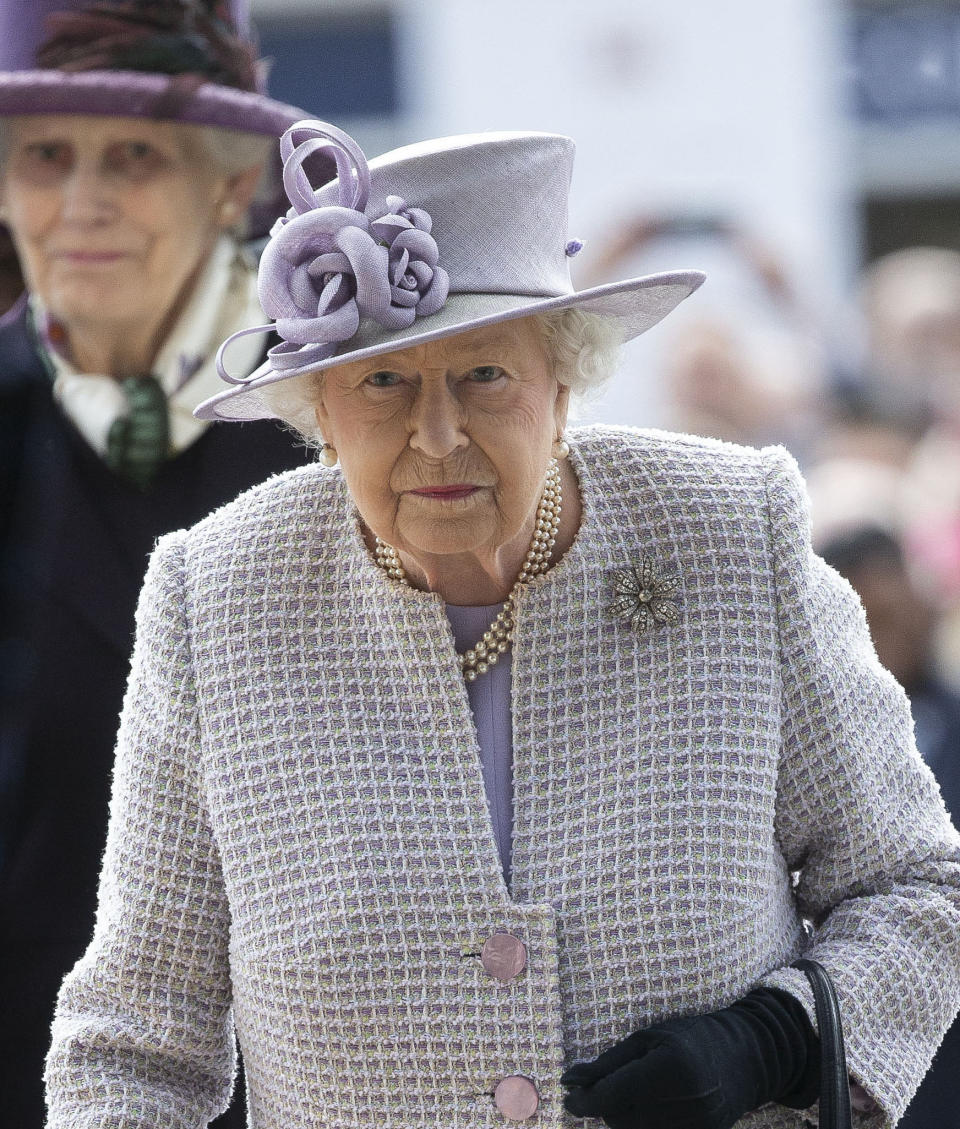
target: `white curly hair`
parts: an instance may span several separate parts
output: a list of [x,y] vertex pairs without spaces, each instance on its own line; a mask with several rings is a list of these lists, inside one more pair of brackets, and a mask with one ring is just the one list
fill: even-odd
[[[623,334],[615,320],[576,309],[567,309],[532,315],[540,328],[547,353],[558,381],[569,387],[574,396],[581,398],[596,392],[615,371]],[[318,447],[324,442],[314,417],[317,394],[326,370],[280,381],[263,388],[261,396],[272,413],[298,433],[308,445]]]

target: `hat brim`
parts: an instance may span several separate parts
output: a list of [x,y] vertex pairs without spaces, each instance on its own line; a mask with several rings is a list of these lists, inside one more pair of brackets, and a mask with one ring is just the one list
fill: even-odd
[[[343,351],[321,362],[310,365],[308,371],[315,372],[502,322],[547,312],[574,308],[611,318],[619,324],[624,342],[652,328],[701,285],[706,275],[696,270],[677,270],[627,280],[555,297],[484,293],[450,294],[444,307],[434,315],[418,320],[404,330],[386,330],[372,323],[362,322],[358,334],[344,345]],[[275,417],[261,394],[265,387],[303,373],[304,369],[275,371],[268,360],[241,384],[231,386],[200,404],[193,414],[200,419],[238,422]],[[349,347],[360,339],[363,347]]]
[[166,75],[147,72],[115,70],[86,71],[75,73],[52,69],[0,73],[0,115],[79,114],[145,118],[235,130],[279,138],[292,124],[309,116],[304,110],[274,100],[263,94],[245,91],[207,81],[195,89],[184,89]]

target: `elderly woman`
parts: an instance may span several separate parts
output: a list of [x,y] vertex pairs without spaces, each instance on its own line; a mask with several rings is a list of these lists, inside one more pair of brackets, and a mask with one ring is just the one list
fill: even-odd
[[[51,1125],[201,1126],[230,1093],[234,1028],[245,1058],[251,1123],[256,1129],[572,1125],[584,1115],[620,1129],[800,1128],[817,1096],[819,1059],[808,980],[790,964],[804,951],[829,969],[841,1001],[860,1126],[894,1125],[960,999],[960,850],[931,775],[915,753],[905,696],[878,664],[852,591],[810,553],[801,481],[790,456],[662,433],[566,428],[569,398],[608,371],[615,340],[647,330],[700,283],[691,271],[572,291],[565,207],[573,144],[552,134],[484,134],[409,146],[368,164],[348,136],[309,122],[284,137],[285,180],[294,206],[264,252],[259,292],[283,339],[260,369],[200,407],[204,419],[290,418],[321,444],[321,463],[266,482],[194,527],[160,542],[141,599],[134,663],[120,730],[111,824],[95,940],[62,989],[47,1075]],[[339,180],[314,191],[302,167],[318,151],[338,160]]]
[[[0,206],[25,274],[29,294],[0,328],[0,1001],[0,1088],[5,1121],[27,1129],[44,1124],[42,1071],[57,988],[91,940],[117,720],[129,667],[137,595],[157,536],[191,523],[271,474],[305,462],[289,437],[267,421],[241,430],[195,420],[192,410],[219,387],[215,350],[227,334],[261,323],[254,264],[243,243],[281,213],[263,170],[283,131],[303,113],[273,101],[258,90],[255,58],[240,4],[12,2],[0,2]],[[236,365],[251,372],[266,355],[267,335],[245,338]]]

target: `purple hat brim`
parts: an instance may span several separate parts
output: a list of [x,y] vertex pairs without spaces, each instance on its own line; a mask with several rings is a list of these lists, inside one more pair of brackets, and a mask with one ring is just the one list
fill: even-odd
[[334,367],[506,321],[552,311],[576,308],[618,321],[625,342],[655,326],[703,283],[706,276],[698,270],[677,270],[627,280],[555,297],[484,293],[450,294],[442,311],[418,320],[405,330],[395,331],[364,323],[352,341],[363,340],[363,346],[351,348],[349,340],[341,353],[302,369],[275,371],[268,360],[241,384],[231,386],[200,404],[193,414],[203,420],[240,422],[263,418],[276,418],[259,393],[263,388],[306,372],[319,372]]
[[76,114],[132,117],[217,127],[279,138],[292,124],[309,116],[303,110],[274,100],[265,95],[208,82],[185,94],[169,76],[145,72],[114,70],[74,72],[51,70],[0,72],[0,115]]

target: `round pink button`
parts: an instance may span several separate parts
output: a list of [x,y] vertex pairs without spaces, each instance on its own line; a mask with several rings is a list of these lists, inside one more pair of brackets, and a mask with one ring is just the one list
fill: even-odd
[[480,956],[483,968],[491,977],[503,981],[509,981],[521,973],[526,966],[527,954],[525,946],[518,938],[506,933],[494,933],[483,945]]
[[499,1111],[508,1121],[523,1121],[536,1115],[539,1104],[539,1096],[537,1088],[529,1078],[519,1075],[505,1077],[497,1086],[494,1095],[495,1103]]

